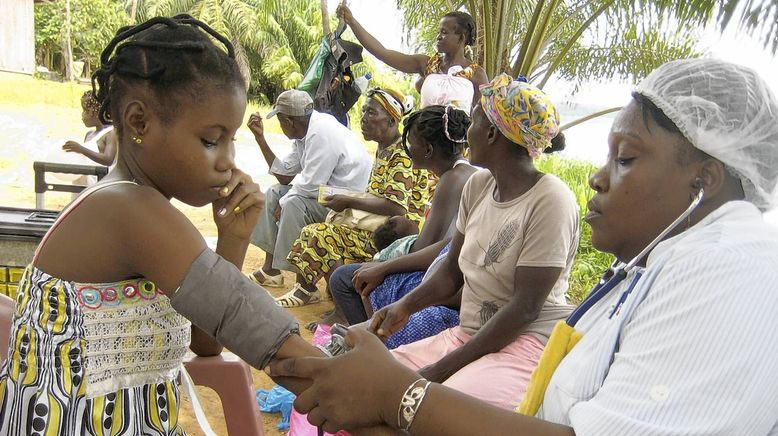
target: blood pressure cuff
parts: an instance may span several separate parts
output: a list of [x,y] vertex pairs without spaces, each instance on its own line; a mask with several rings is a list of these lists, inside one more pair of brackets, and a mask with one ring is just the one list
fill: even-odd
[[299,334],[299,324],[284,308],[279,307],[271,295],[258,285],[252,282],[233,265],[211,250],[206,248],[191,265],[179,288],[170,298],[172,307],[182,315],[252,366],[260,369],[265,367],[281,346],[293,334]]

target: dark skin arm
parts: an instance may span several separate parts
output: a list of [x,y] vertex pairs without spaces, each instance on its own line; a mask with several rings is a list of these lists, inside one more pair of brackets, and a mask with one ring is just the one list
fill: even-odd
[[336,15],[346,23],[352,30],[357,39],[363,47],[381,61],[393,68],[406,73],[415,73],[422,74],[429,60],[429,56],[417,54],[410,55],[387,49],[374,37],[366,30],[361,25],[353,16],[349,8],[341,3],[336,10]]
[[369,330],[384,340],[405,326],[410,315],[427,307],[444,303],[448,301],[457,293],[464,283],[463,275],[458,266],[458,259],[465,236],[457,232],[453,238],[451,247],[445,259],[427,280],[401,299],[377,311],[370,320]]
[[62,149],[67,152],[73,152],[81,154],[93,161],[101,165],[108,166],[112,165],[116,156],[117,148],[114,131],[108,133],[103,137],[99,139],[99,143],[104,144],[101,151],[95,151],[90,149],[75,141],[68,141],[63,145]]
[[560,267],[517,267],[515,271],[514,294],[508,303],[503,307],[485,324],[477,332],[466,344],[450,353],[434,364],[422,369],[419,374],[431,381],[441,383],[465,366],[485,355],[497,352],[515,340],[525,329],[529,324],[537,318],[548,295],[562,271]]
[[[253,113],[250,117],[247,125],[253,134],[263,156],[269,168],[273,163],[277,158],[264,137],[264,127],[261,114],[257,113]],[[295,177],[293,176],[285,175],[274,173],[273,174],[281,185],[289,185]]]
[[404,215],[407,211],[403,206],[387,199],[375,196],[370,198],[359,198],[341,194],[337,194],[325,198],[323,205],[337,212],[350,208],[387,216]]
[[468,165],[460,165],[443,173],[439,181],[435,194],[433,198],[429,215],[417,240],[412,247],[411,253],[422,249],[445,238],[452,222],[456,221],[463,189],[466,182],[476,169]]
[[476,104],[478,102],[481,95],[480,90],[480,85],[490,82],[485,70],[479,66],[474,69],[474,73],[471,79],[474,89],[474,95],[473,104]]
[[[165,295],[169,295],[178,288],[192,263],[206,247],[204,239],[190,221],[163,196],[153,188],[133,185],[118,185],[93,194],[69,215],[51,235],[42,250],[36,264],[40,269],[63,279],[79,282],[108,283],[136,277],[145,277],[153,281]],[[242,262],[247,242],[264,201],[258,185],[245,181],[237,185],[239,170],[234,170],[235,175],[227,186],[228,190],[213,208],[218,212],[224,209],[226,213],[218,218],[219,248],[231,262]],[[321,356],[321,352],[297,335],[291,335],[281,346],[275,357],[279,359],[296,356]],[[211,337],[193,337],[193,344],[208,355],[216,351]],[[291,390],[298,391],[308,383],[304,380],[281,381]],[[74,249],[82,255],[73,256]],[[102,216],[98,221],[93,216]]]
[[[297,377],[314,380],[310,388],[298,395],[294,405],[297,410],[308,415],[309,420],[313,425],[322,424],[325,431],[333,433],[340,429],[368,428],[381,424],[397,429],[397,411],[404,392],[411,383],[418,379],[419,375],[397,362],[380,342],[366,331],[355,327],[349,330],[346,340],[354,348],[346,354],[331,359],[313,358],[298,358],[275,362],[269,371],[276,376]],[[551,423],[496,407],[441,385],[432,384],[417,412],[410,430],[412,434],[427,435],[466,436],[478,434],[529,436],[574,436],[573,428]]]
[[[232,199],[225,201],[218,201],[214,203],[213,208],[215,217],[219,216],[219,210],[224,209],[228,212],[220,219],[227,221],[219,225],[216,218],[219,231],[219,238],[217,242],[217,250],[226,255],[226,259],[233,263],[237,262],[242,265],[248,243],[248,238],[255,222],[260,208],[246,202]],[[292,335],[283,343],[273,359],[281,359],[296,356],[322,356],[321,351],[310,345],[298,335]],[[181,216],[192,232],[188,238],[182,238],[181,250],[188,252],[190,257],[196,250],[198,254],[192,257],[192,262],[205,247],[205,243],[196,228],[189,223],[187,219]],[[216,341],[201,330],[199,330],[197,339],[193,334],[192,344],[197,343],[198,351],[214,352],[217,346],[221,348]],[[293,392],[299,392],[308,385],[308,380],[279,378],[275,380]],[[166,272],[157,270],[164,262],[160,259],[153,263],[142,266],[150,272],[141,274],[157,282],[151,274],[158,276]],[[163,238],[161,230],[154,233],[153,240],[159,240],[161,245],[171,243],[170,239],[175,233]],[[178,285],[170,287],[158,282],[162,289],[176,289]],[[242,211],[234,212],[236,206],[240,206]],[[180,271],[180,267],[167,271]],[[195,242],[195,232],[199,241]],[[183,273],[178,280],[183,280]]]
[[423,249],[383,262],[371,262],[363,264],[354,274],[352,281],[356,290],[360,295],[365,296],[369,295],[377,286],[381,284],[387,275],[402,272],[421,271],[425,271],[432,263],[446,244],[452,239],[450,237],[428,246]]

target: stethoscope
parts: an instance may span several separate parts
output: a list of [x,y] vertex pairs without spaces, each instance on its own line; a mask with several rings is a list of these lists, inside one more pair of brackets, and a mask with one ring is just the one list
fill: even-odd
[[[701,202],[704,195],[704,189],[701,187],[686,210],[652,240],[646,247],[627,263],[620,262],[616,260],[580,305],[567,318],[566,323],[573,328],[583,315],[625,279],[630,271],[672,230],[691,215]],[[616,314],[619,309],[634,288],[642,274],[638,272],[635,277],[614,306],[610,313],[609,318]]]

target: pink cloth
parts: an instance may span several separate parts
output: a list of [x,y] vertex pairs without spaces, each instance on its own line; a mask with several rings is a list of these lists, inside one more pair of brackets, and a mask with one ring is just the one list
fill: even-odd
[[[516,408],[525,394],[531,375],[541,356],[544,346],[538,339],[529,334],[523,334],[498,352],[486,355],[459,370],[443,383],[444,385],[500,407],[512,410]],[[472,338],[459,327],[455,327],[428,338],[396,348],[392,353],[397,360],[413,370],[418,370],[436,362],[462,346]]]
[[[318,436],[317,428],[308,422],[306,414],[302,414],[293,409],[290,418],[290,424],[288,436]],[[313,345],[322,345],[326,343],[331,339],[330,326],[320,324],[314,333],[312,341]],[[349,436],[349,432],[341,431],[334,435],[325,432],[324,434],[330,436]]]

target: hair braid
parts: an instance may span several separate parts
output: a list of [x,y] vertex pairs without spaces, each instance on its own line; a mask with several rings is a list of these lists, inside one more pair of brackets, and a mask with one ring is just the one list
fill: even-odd
[[[441,148],[447,157],[455,157],[461,155],[464,147],[464,142],[470,123],[470,118],[467,113],[459,109],[438,105],[432,105],[415,112],[408,116],[405,121],[402,138],[403,144],[406,144],[407,138],[411,129],[416,129],[417,134],[436,148]],[[444,115],[448,117],[447,127],[444,123]]]
[[[228,39],[205,24],[183,13],[174,17],[156,17],[136,26],[121,27],[100,55],[101,66],[92,76],[92,85],[95,97],[100,103],[99,118],[102,123],[114,123],[120,132],[122,125],[114,115],[119,114],[119,104],[130,87],[143,84],[151,91],[156,101],[152,102],[159,111],[160,118],[166,122],[172,120],[181,101],[181,93],[195,99],[200,95],[205,83],[222,87],[230,85],[246,87],[235,60],[235,51]],[[217,47],[211,38],[221,43],[227,52]]]

